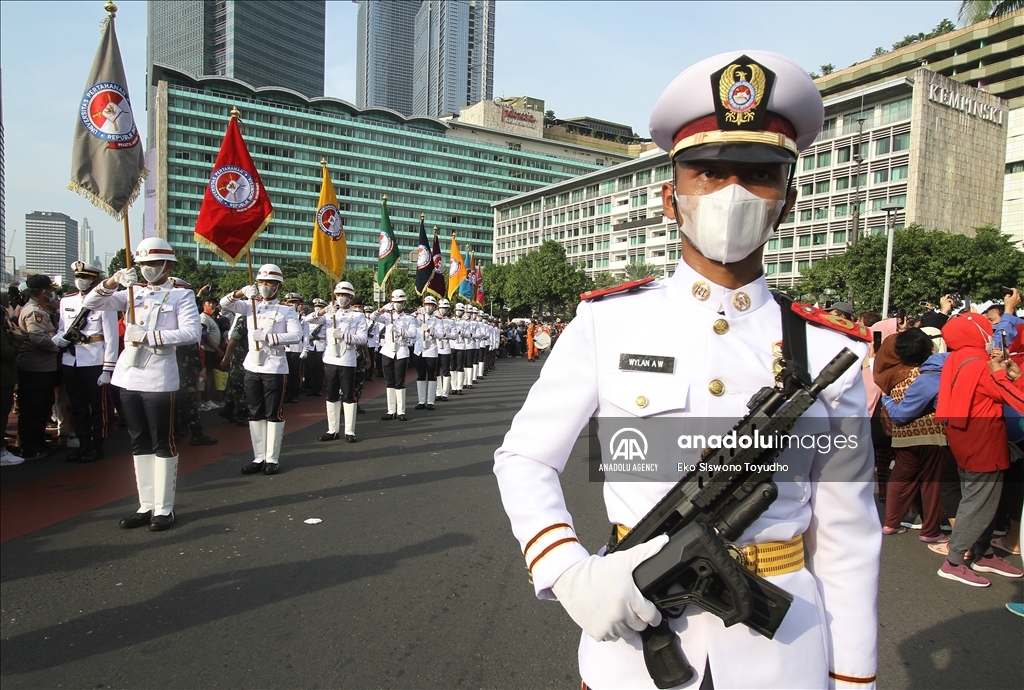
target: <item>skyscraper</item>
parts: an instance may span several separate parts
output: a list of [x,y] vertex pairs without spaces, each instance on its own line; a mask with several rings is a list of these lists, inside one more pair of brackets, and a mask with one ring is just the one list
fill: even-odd
[[422,0],[352,0],[358,5],[357,24],[356,104],[357,108],[387,107],[407,116],[413,114],[413,62],[414,24]]
[[94,234],[90,226],[87,218],[83,217],[82,221],[79,228],[78,251],[78,259],[87,263],[93,263],[96,257],[95,255]]
[[434,116],[458,113],[460,107],[470,105],[493,98],[493,83],[495,0],[423,0],[415,19],[413,86],[413,105],[412,114]]
[[5,282],[9,279],[7,269],[5,213],[5,175],[4,138],[2,99],[2,71],[0,71],[0,277]]
[[[195,76],[212,75],[233,77],[255,86],[272,86],[289,88],[309,97],[323,96],[324,90],[325,22],[325,0],[305,0],[301,3],[274,0],[150,0],[148,7],[147,63],[151,66],[156,63],[178,68]],[[147,92],[149,131],[153,129],[154,86],[148,85]]]
[[78,222],[65,214],[57,212],[40,212],[36,211],[25,215],[26,269],[31,272],[61,277],[66,282],[71,282],[70,264],[78,259],[78,247],[79,233]]

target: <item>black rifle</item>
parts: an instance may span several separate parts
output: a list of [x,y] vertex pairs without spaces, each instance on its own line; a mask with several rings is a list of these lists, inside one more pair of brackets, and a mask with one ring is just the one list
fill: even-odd
[[72,345],[84,342],[88,337],[81,332],[91,311],[82,307],[78,313],[66,330],[63,337]]
[[772,438],[771,448],[723,448],[705,452],[701,463],[719,468],[690,471],[611,551],[628,549],[665,533],[671,538],[659,553],[640,564],[633,572],[633,579],[642,595],[656,605],[664,618],[659,626],[650,626],[641,633],[646,666],[657,688],[670,688],[688,681],[694,673],[668,624],[668,616],[678,617],[687,603],[719,616],[727,627],[741,622],[771,640],[794,598],[787,592],[745,569],[730,553],[730,546],[770,505],[778,495],[772,471],[747,470],[748,465],[767,466],[781,453],[781,437],[790,433],[801,415],[808,410],[823,390],[836,381],[859,357],[846,347],[820,373],[810,385],[795,377],[788,377],[785,389],[764,387],[747,404],[750,412],[732,427],[737,436]]

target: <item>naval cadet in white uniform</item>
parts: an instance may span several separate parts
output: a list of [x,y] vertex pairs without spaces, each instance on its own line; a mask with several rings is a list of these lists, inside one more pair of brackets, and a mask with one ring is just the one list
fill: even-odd
[[[67,462],[94,462],[104,458],[103,443],[107,419],[104,386],[109,384],[117,361],[119,336],[116,311],[85,311],[82,305],[86,297],[99,283],[103,277],[102,268],[79,261],[71,263],[76,291],[60,300],[60,322],[52,343],[62,350],[62,379],[70,401],[75,423],[75,434],[81,445],[66,457]],[[80,321],[74,333],[69,331],[76,321]],[[78,318],[85,312],[84,320]]]
[[425,409],[434,410],[437,385],[437,370],[439,346],[439,339],[443,332],[443,323],[433,315],[437,307],[437,298],[431,295],[423,297],[423,305],[416,315],[418,323],[416,346],[419,355],[416,362],[417,376],[417,410]]
[[[280,468],[280,452],[285,424],[283,416],[283,405],[288,367],[285,348],[288,344],[301,342],[302,334],[299,319],[295,309],[278,301],[277,294],[283,281],[283,276],[279,267],[273,264],[263,264],[257,273],[255,285],[249,285],[222,298],[220,303],[223,310],[238,314],[249,319],[249,348],[243,363],[245,396],[250,415],[249,427],[254,456],[253,461],[241,469],[243,474],[254,474],[261,471],[268,475],[276,474]],[[254,304],[256,312],[256,327],[251,327]]]
[[[682,258],[672,278],[580,304],[495,456],[495,470],[504,504],[539,599],[557,599],[583,631],[578,656],[582,680],[590,688],[653,688],[637,632],[662,621],[662,613],[636,589],[632,569],[664,547],[665,535],[609,556],[592,555],[578,540],[558,482],[577,437],[591,417],[662,417],[739,420],[753,394],[774,383],[773,366],[781,354],[782,314],[762,275],[762,248],[796,201],[792,178],[797,159],[819,134],[823,119],[823,102],[807,71],[785,57],[757,50],[716,55],[686,70],[670,84],[653,109],[650,129],[654,140],[673,160],[672,180],[662,186],[663,212],[683,230]],[[740,624],[726,628],[721,619],[692,605],[668,621],[696,673],[686,688],[778,688],[873,687],[875,682],[880,525],[873,497],[873,452],[864,425],[866,398],[859,366],[855,365],[826,390],[797,424],[818,434],[835,434],[843,420],[856,424],[861,443],[823,455],[812,449],[789,448],[777,459],[811,481],[778,481],[779,497],[735,542],[747,555],[746,566],[793,595],[794,601],[772,640]],[[856,325],[805,306],[803,315],[828,326],[806,323],[808,370],[813,377],[845,346],[863,358],[868,346]],[[604,483],[606,514],[621,539],[673,485],[654,480]],[[636,371],[621,354],[656,355],[666,365],[655,371]],[[763,567],[756,555],[781,550],[792,556],[784,568]],[[657,329],[622,329],[626,323],[659,323]]]
[[[117,361],[110,383],[121,388],[120,397],[131,441],[140,505],[137,513],[120,521],[120,526],[129,529],[148,525],[151,531],[165,530],[175,521],[174,504],[178,458],[175,442],[174,417],[174,399],[180,385],[175,347],[198,343],[201,333],[201,324],[194,293],[190,290],[172,286],[167,279],[176,263],[172,247],[162,238],[146,238],[140,242],[134,254],[134,261],[140,268],[122,269],[92,290],[83,301],[82,308],[113,313],[125,312],[124,348]],[[134,324],[128,318],[128,290],[114,292],[119,284],[131,288],[134,304]],[[136,284],[140,272],[145,283]]]
[[454,310],[454,316],[447,325],[446,332],[452,350],[451,365],[451,394],[462,396],[465,378],[466,356],[466,336],[464,332],[467,323],[464,318],[465,306],[461,303],[456,303]]
[[405,381],[411,345],[414,345],[418,323],[415,317],[404,313],[407,296],[403,290],[397,289],[391,292],[390,302],[383,308],[374,312],[371,316],[371,320],[384,326],[381,348],[382,364],[386,385],[388,412],[382,416],[383,420],[399,419],[406,422],[406,386]]
[[366,344],[368,324],[362,309],[351,307],[355,295],[354,287],[350,282],[341,281],[334,288],[335,299],[331,305],[314,311],[304,319],[308,326],[322,326],[326,328],[324,361],[326,370],[327,408],[328,432],[319,437],[319,441],[331,441],[341,438],[341,423],[344,416],[344,436],[349,443],[356,442],[355,429],[357,402],[355,398],[355,381],[357,361],[357,348]]
[[437,311],[434,315],[438,322],[437,335],[437,348],[438,356],[436,378],[437,399],[441,401],[447,401],[451,390],[451,368],[452,350],[449,332],[452,322],[449,315],[450,309],[450,301],[442,298],[438,303]]

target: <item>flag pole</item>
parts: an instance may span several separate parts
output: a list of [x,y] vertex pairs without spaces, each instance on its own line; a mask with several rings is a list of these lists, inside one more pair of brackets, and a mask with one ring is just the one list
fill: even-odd
[[[130,236],[128,212],[128,207],[126,206],[123,211],[123,224],[125,248],[125,265],[126,269],[131,269],[133,265],[132,260],[132,255],[130,247]],[[128,321],[131,325],[135,323],[134,299],[132,285],[127,286],[128,300]]]
[[[251,299],[253,330],[257,330],[258,326],[256,310],[256,298],[255,294]],[[253,275],[251,255],[251,248],[246,253],[247,257],[248,277],[250,285],[254,284],[253,279]],[[259,342],[254,341],[256,351],[260,350]]]

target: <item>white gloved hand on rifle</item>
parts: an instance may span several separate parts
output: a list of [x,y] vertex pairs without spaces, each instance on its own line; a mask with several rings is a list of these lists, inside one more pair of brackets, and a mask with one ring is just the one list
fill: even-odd
[[655,605],[645,599],[634,583],[632,572],[639,564],[658,553],[670,539],[666,534],[632,548],[602,556],[593,555],[567,569],[552,586],[552,590],[572,619],[591,637],[599,641],[611,641],[634,636],[649,625],[655,626],[660,624],[662,617]]

